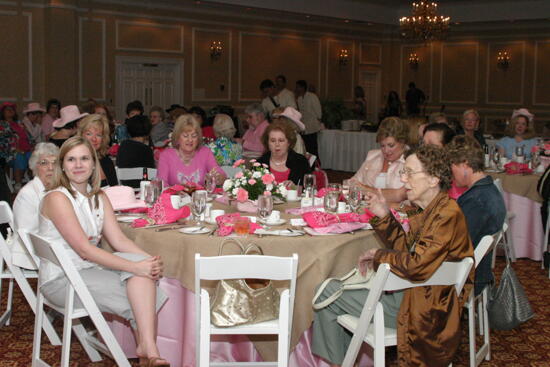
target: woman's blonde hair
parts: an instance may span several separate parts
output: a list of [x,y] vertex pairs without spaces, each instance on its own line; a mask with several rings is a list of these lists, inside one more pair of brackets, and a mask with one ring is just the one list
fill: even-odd
[[97,155],[90,142],[82,136],[77,135],[66,140],[60,148],[59,157],[55,165],[52,186],[53,189],[57,188],[61,186],[65,188],[70,192],[72,196],[76,198],[76,192],[71,185],[71,183],[63,168],[64,158],[73,148],[82,145],[86,146],[90,152],[94,163],[92,173],[88,181],[91,186],[91,190],[85,195],[89,198],[94,198],[94,204],[97,209],[99,202],[99,195],[101,191],[100,185],[101,181],[100,174],[100,167]]
[[189,131],[194,130],[198,135],[198,141],[197,149],[202,143],[202,129],[200,124],[194,116],[186,113],[181,115],[177,118],[171,138],[172,146],[177,149],[179,146],[179,139],[181,135],[184,131]]
[[229,139],[233,139],[236,133],[236,129],[233,121],[229,115],[225,114],[216,114],[214,120],[213,125],[213,129],[216,137],[225,137]]
[[395,140],[404,144],[408,144],[409,134],[409,127],[405,121],[397,117],[387,117],[381,122],[377,133],[376,140],[379,143],[386,138],[393,137]]
[[529,119],[529,117],[524,115],[518,115],[511,119],[510,123],[507,126],[505,130],[505,135],[509,136],[510,137],[514,137],[516,134],[515,129],[517,124],[519,120],[519,118],[524,118],[527,122],[527,127],[526,131],[523,136],[524,139],[529,139],[533,138],[536,134],[534,128],[534,126],[533,119]]
[[[426,119],[422,117],[411,117],[406,120],[409,130],[408,140],[408,144],[411,146],[416,146],[420,143],[421,137],[419,134],[420,125],[421,126],[426,124]],[[398,140],[397,137],[396,140]]]
[[107,152],[109,147],[110,137],[110,133],[109,122],[107,117],[100,114],[92,114],[85,117],[79,122],[77,135],[84,137],[85,131],[92,127],[96,127],[102,130],[102,141],[100,146],[97,152],[98,157],[100,158],[104,157]]

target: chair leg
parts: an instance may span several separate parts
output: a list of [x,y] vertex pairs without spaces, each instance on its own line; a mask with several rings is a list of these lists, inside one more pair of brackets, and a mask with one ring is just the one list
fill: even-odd
[[477,304],[478,325],[479,335],[484,335],[485,332],[484,327],[484,319],[483,306],[482,297],[477,297],[475,298],[475,302],[473,302]]
[[99,352],[95,348],[91,346],[88,340],[88,333],[84,327],[79,320],[75,320],[74,326],[71,327],[82,346],[89,358],[93,362],[97,362],[103,360]]
[[72,317],[74,302],[74,291],[69,283],[67,286],[65,307],[64,311],[65,311],[64,319],[62,347],[61,358],[61,367],[69,367],[70,353],[72,329]]
[[[198,359],[197,363],[199,367],[209,367],[210,363],[210,316],[208,310],[204,307],[206,300],[201,300],[200,325],[200,334],[199,338],[200,342],[199,350],[199,354],[196,358]],[[203,296],[201,293],[201,297]]]
[[490,334],[488,314],[487,308],[488,302],[488,288],[486,287],[483,292],[481,300],[482,306],[483,321],[484,339],[484,344],[487,345],[487,353],[485,357],[486,361],[491,359],[490,338]]
[[469,363],[470,367],[476,367],[476,333],[475,329],[476,325],[475,318],[475,298],[471,294],[468,306],[468,322],[469,344]]
[[385,348],[384,333],[385,331],[383,325],[379,325],[376,321],[379,320],[383,320],[383,312],[381,307],[377,307],[375,311],[374,321],[374,367],[385,367]]
[[509,226],[507,231],[503,235],[505,246],[507,246],[507,248],[509,252],[510,259],[512,262],[516,262],[516,257],[512,234],[511,227]]
[[12,312],[13,296],[13,278],[9,280],[8,290],[7,309],[7,314],[9,311],[9,316],[7,317],[5,325],[8,326],[10,325],[11,316]]
[[36,307],[35,320],[33,341],[32,360],[32,367],[38,367],[40,364],[41,335],[42,330],[41,326],[43,321],[44,316],[43,303],[43,296],[39,289],[36,300]]

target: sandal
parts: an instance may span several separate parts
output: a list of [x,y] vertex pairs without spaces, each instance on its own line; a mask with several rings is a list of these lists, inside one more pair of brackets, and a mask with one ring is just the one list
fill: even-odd
[[[139,357],[139,366],[142,367],[170,367],[170,363],[168,362],[164,359],[160,357],[153,357],[149,358],[145,357]],[[164,361],[160,363],[156,363],[159,361]]]

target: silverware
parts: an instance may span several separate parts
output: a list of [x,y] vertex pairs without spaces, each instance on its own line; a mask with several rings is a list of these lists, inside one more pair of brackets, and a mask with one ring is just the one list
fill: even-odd
[[155,229],[155,232],[161,232],[171,230],[178,229],[183,227],[183,225],[177,225],[175,226],[160,228]]
[[197,229],[191,231],[188,233],[196,233],[201,231],[206,227],[202,226]]

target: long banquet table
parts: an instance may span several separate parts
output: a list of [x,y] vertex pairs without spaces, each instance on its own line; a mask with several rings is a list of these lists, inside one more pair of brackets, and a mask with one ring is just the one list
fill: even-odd
[[504,191],[504,198],[507,210],[514,213],[515,217],[509,221],[512,240],[517,258],[525,257],[538,261],[542,260],[541,246],[544,236],[540,211],[542,199],[535,188],[540,177],[539,175],[510,175],[503,173],[490,173],[493,179],[500,178]]
[[355,172],[358,170],[365,159],[369,150],[377,148],[376,137],[376,133],[361,131],[323,130],[318,133],[318,145],[319,157],[323,169],[330,169],[351,172]]
[[[186,235],[174,230],[156,232],[152,229],[135,229],[123,224],[123,231],[141,247],[152,255],[161,255],[165,269],[161,286],[167,293],[170,298],[159,312],[158,341],[161,354],[169,360],[173,366],[195,366],[194,264],[194,256],[196,252],[204,256],[217,256],[223,238],[215,236],[201,235]],[[260,238],[254,235],[247,236],[245,242],[253,242],[259,245],[266,255],[281,256],[289,256],[294,253],[298,253],[299,261],[291,342],[291,366],[302,367],[327,366],[325,362],[311,355],[310,347],[310,328],[313,318],[311,303],[315,288],[321,281],[328,277],[341,276],[356,265],[358,256],[367,249],[382,246],[373,231],[365,230],[349,234],[320,236],[283,237],[279,236],[267,236]],[[211,359],[220,361],[257,360],[276,360],[276,339],[252,338],[253,344],[245,337],[240,336],[230,340],[218,339],[212,342]],[[115,319],[112,326],[127,355],[131,357],[135,352],[135,343],[128,329]],[[274,207],[281,212],[281,217],[287,219],[292,216],[284,214],[284,210],[297,205],[281,204]],[[228,213],[236,210],[232,208],[215,202],[214,208],[224,208]],[[226,246],[229,253],[236,251],[236,246]],[[364,360],[369,358],[363,355]]]

